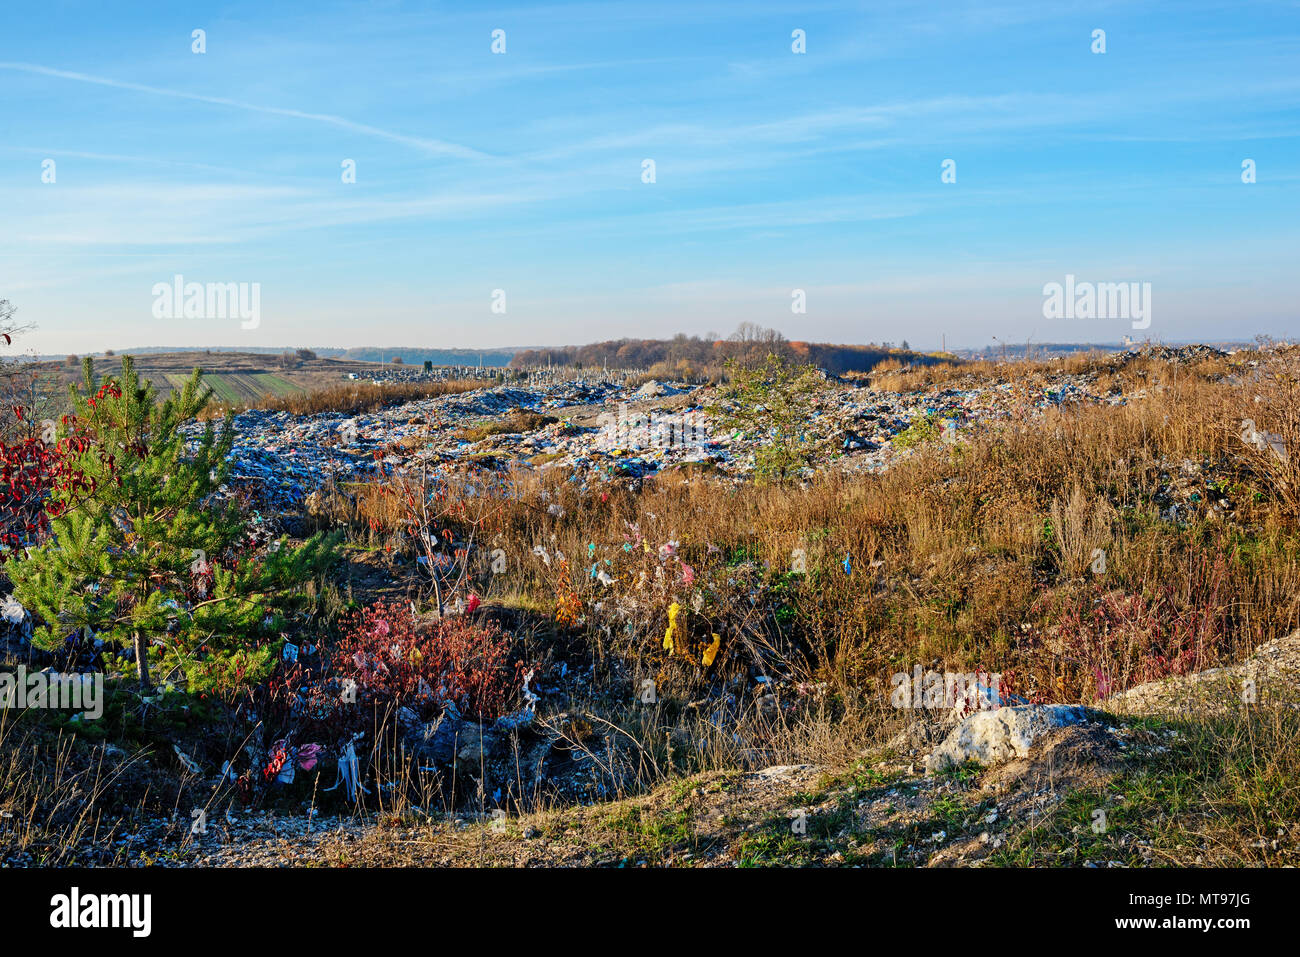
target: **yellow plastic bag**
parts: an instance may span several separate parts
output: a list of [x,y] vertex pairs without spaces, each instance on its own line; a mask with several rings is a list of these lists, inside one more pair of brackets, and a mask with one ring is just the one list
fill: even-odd
[[674,649],[674,638],[678,631],[677,617],[681,610],[681,606],[675,601],[668,607],[668,614],[669,624],[664,636],[663,649],[671,653]]
[[706,667],[711,666],[715,659],[720,648],[721,637],[715,633],[712,636],[712,643],[704,650],[702,658],[702,664]]

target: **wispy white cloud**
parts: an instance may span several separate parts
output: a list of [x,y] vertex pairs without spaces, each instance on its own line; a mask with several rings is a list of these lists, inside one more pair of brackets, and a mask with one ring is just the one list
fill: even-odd
[[240,110],[322,123],[365,136],[369,136],[410,147],[431,155],[446,156],[464,159],[488,159],[487,154],[459,144],[433,139],[405,135],[333,115],[254,104],[228,98],[198,94],[25,63],[0,61],[0,68],[118,89],[203,103]]
[[[65,0],[69,9],[85,8],[86,37],[52,31],[39,7],[19,5],[4,26],[10,62],[1,63],[0,286],[41,329],[49,351],[171,340],[148,316],[149,285],[176,272],[265,283],[268,344],[327,344],[354,336],[358,317],[383,340],[513,344],[712,328],[751,318],[804,338],[923,338],[968,329],[971,340],[1043,332],[1034,286],[1059,273],[1136,274],[1161,279],[1160,306],[1239,315],[1241,302],[1296,316],[1284,293],[1296,231],[1294,134],[1300,40],[1281,3],[1245,0],[1242,16],[1225,20],[1209,0],[1100,1],[1081,20],[1076,0],[813,0],[812,4],[612,0],[447,9],[378,0],[297,1],[270,10],[256,0],[226,0],[208,21],[209,54],[190,56],[187,25],[128,9],[98,18],[93,0]],[[785,279],[810,291],[809,315],[792,320]],[[222,340],[224,331],[194,323],[181,329],[190,344]],[[511,315],[488,318],[488,292],[508,287]],[[1106,27],[1112,47],[1104,58],[1087,52],[1091,28]],[[795,26],[808,29],[808,54],[794,55],[788,37]],[[490,54],[490,29],[508,30],[509,54]],[[42,157],[58,159],[58,184],[40,182]],[[1240,183],[1240,161],[1258,160],[1259,183]],[[954,157],[960,182],[941,184],[940,162]],[[641,182],[642,158],[656,159],[658,182]],[[357,182],[340,182],[343,158],[357,161]]]
[[244,176],[254,176],[259,175],[256,171],[228,166],[180,160],[161,155],[131,155],[97,152],[48,146],[38,147],[11,145],[0,145],[0,151],[9,150],[26,154],[59,159],[65,158],[82,159],[136,166],[157,166],[176,169],[186,169]]

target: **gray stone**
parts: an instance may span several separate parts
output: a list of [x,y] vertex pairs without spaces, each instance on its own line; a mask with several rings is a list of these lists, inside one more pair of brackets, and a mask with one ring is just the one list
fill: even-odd
[[463,722],[460,728],[456,755],[458,763],[466,763],[476,765],[492,760],[501,750],[505,740],[503,736],[482,725],[472,722]]
[[987,766],[1027,755],[1032,745],[1045,734],[1053,730],[1086,721],[1090,713],[1086,708],[1076,705],[1024,705],[976,712],[964,718],[926,759],[926,770],[932,772],[971,761]]

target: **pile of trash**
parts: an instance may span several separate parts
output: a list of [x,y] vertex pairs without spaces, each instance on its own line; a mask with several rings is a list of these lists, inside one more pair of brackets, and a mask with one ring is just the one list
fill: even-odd
[[[239,486],[253,488],[261,507],[290,508],[300,505],[307,495],[330,482],[364,481],[384,466],[396,472],[467,456],[471,443],[456,438],[456,433],[468,425],[524,411],[535,412],[606,401],[617,387],[609,383],[577,381],[537,389],[506,385],[405,403],[375,412],[353,415],[341,413],[297,414],[256,409],[240,413],[234,423],[236,438],[231,454],[231,480]],[[195,443],[202,433],[203,424],[189,423],[183,430]]]
[[346,378],[351,381],[369,381],[375,384],[447,382],[468,380],[503,381],[509,376],[509,371],[496,367],[454,366],[434,366],[430,368],[393,364],[381,366],[377,371],[363,373],[347,373]]
[[[290,509],[327,483],[365,481],[382,469],[386,475],[435,470],[457,462],[489,467],[565,468],[583,481],[639,478],[670,466],[705,462],[713,472],[742,481],[752,474],[759,441],[738,432],[719,432],[706,410],[717,400],[715,388],[610,375],[567,378],[539,371],[515,382],[452,395],[414,401],[364,414],[321,413],[305,415],[254,409],[235,418],[236,439],[232,453],[232,481],[251,491],[262,508]],[[807,474],[829,467],[869,473],[884,470],[929,440],[956,442],[964,431],[981,424],[1023,419],[1071,403],[1123,403],[1126,396],[1100,392],[1089,375],[1060,373],[1041,391],[1008,382],[900,393],[873,390],[830,380],[805,424],[803,438],[815,456]],[[196,441],[202,426],[190,424],[187,434]]]
[[1187,364],[1224,358],[1229,354],[1213,346],[1202,344],[1194,344],[1182,346],[1168,346],[1157,344],[1145,344],[1140,346],[1134,346],[1125,352],[1115,353],[1116,357],[1123,359],[1139,357],[1168,362]]

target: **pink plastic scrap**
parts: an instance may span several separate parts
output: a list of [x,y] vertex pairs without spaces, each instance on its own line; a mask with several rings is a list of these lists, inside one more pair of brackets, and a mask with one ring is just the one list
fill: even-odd
[[298,749],[297,758],[297,763],[299,768],[304,771],[310,771],[316,766],[324,749],[322,745],[316,744],[307,744]]

